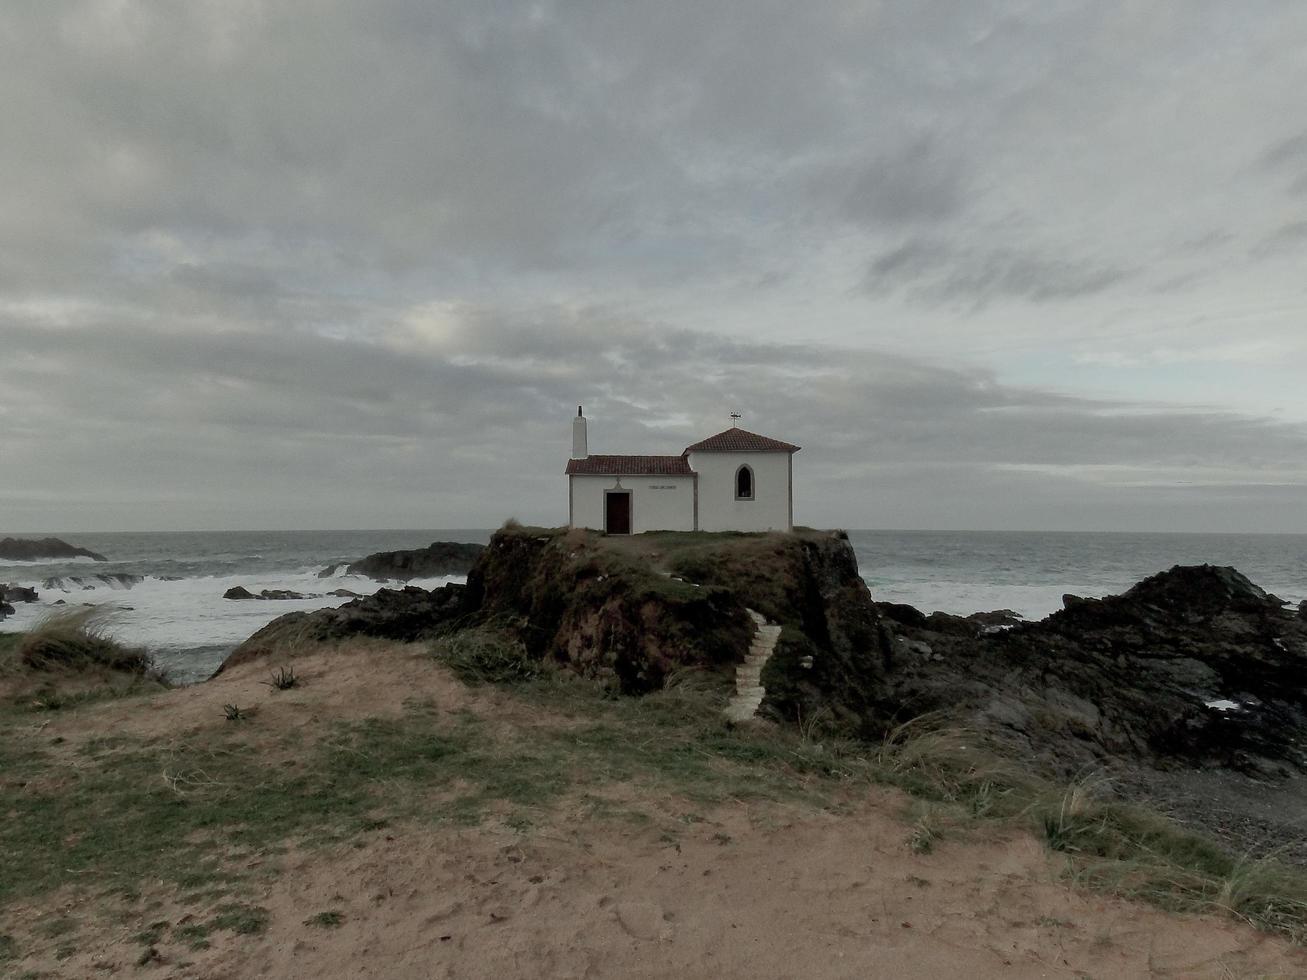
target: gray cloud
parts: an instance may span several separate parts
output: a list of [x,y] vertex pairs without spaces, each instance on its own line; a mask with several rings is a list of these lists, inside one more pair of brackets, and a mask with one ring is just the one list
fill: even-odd
[[950,151],[935,138],[924,137],[893,148],[888,154],[857,164],[850,173],[833,172],[819,175],[814,189],[818,196],[829,196],[837,212],[851,222],[871,228],[902,225],[935,224],[963,213],[967,202],[967,166],[956,150]]
[[1307,194],[1307,131],[1277,142],[1263,156],[1261,162],[1266,169],[1276,173],[1289,175],[1290,181],[1287,187],[1290,193],[1296,195]]
[[1258,243],[1253,250],[1253,255],[1266,256],[1300,249],[1307,245],[1307,220],[1296,220],[1280,225]]
[[996,300],[1013,298],[1037,302],[1072,299],[1100,293],[1129,279],[1134,274],[1128,270],[1006,248],[966,249],[932,238],[913,238],[873,259],[868,268],[862,287],[871,294],[905,287],[924,300],[949,302],[960,301],[982,305]]
[[[0,368],[7,470],[18,475],[5,493],[5,510],[34,527],[60,513],[89,513],[108,523],[127,523],[141,509],[175,525],[244,526],[256,514],[301,510],[300,524],[365,524],[383,501],[388,525],[487,525],[513,512],[534,519],[560,521],[567,420],[573,403],[586,404],[594,451],[672,452],[725,424],[728,411],[743,410],[748,426],[782,435],[805,446],[800,468],[807,520],[877,524],[877,492],[848,503],[849,481],[945,470],[964,484],[1058,485],[1063,496],[1103,496],[1104,481],[1123,487],[1174,483],[1176,471],[1203,469],[1222,474],[1297,472],[1307,454],[1307,429],[1226,413],[1097,401],[999,384],[988,372],[949,368],[895,357],[807,346],[746,344],[712,335],[630,321],[601,311],[538,310],[519,318],[491,309],[466,309],[435,339],[398,330],[380,342],[330,340],[291,332],[188,333],[118,323],[57,330],[3,324],[10,354]],[[1009,497],[1008,523],[1016,521],[1024,501]],[[952,515],[941,499],[935,522],[949,524]]]
[[[797,4],[732,0],[630,6],[601,0],[435,4],[420,0],[199,3],[81,2],[0,6],[0,469],[0,530],[59,526],[490,523],[509,513],[555,520],[567,406],[583,400],[594,414],[596,445],[672,452],[740,408],[754,426],[803,442],[804,505],[815,522],[1051,522],[1074,526],[1170,514],[1153,502],[1188,471],[1205,473],[1203,486],[1299,486],[1307,401],[1275,372],[1304,368],[1295,300],[1302,286],[1284,256],[1301,241],[1284,193],[1306,177],[1298,94],[1307,87],[1307,8],[1254,0],[1235,17],[1217,0],[1170,8],[1085,0]],[[1232,332],[1263,343],[1276,362],[1234,386],[1214,367],[1215,381],[1124,373],[1086,378],[1074,355],[1106,335],[1121,365],[1154,362],[1138,352],[1176,348],[1175,323],[1195,348],[1223,351]],[[1287,407],[1281,424],[1264,420],[1271,391]],[[1015,344],[1030,354],[1016,369],[998,359]]]

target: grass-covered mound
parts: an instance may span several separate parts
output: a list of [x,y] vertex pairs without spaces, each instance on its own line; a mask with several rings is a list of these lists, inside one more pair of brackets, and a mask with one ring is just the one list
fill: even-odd
[[106,614],[95,607],[52,613],[25,633],[0,635],[0,698],[42,710],[53,710],[73,702],[164,688],[168,682],[146,651],[121,644],[108,634]]
[[844,692],[829,716],[851,731],[864,725],[875,684],[879,618],[846,537],[836,533],[808,531],[757,534],[660,532],[615,538],[583,529],[527,527],[511,521],[497,532],[471,569],[466,586],[448,585],[429,593],[421,589],[385,590],[332,609],[290,614],[270,623],[232,653],[222,670],[292,647],[310,650],[321,643],[362,636],[410,642],[436,640],[462,631],[490,628],[515,638],[535,661],[559,665],[628,695],[658,690],[669,676],[686,667],[728,669],[745,658],[755,629],[750,609],[785,627],[769,668],[767,712],[778,718],[811,717],[824,692]]
[[655,532],[614,538],[590,531],[507,526],[499,531],[468,578],[467,602],[483,622],[501,625],[520,637],[531,655],[564,663],[586,676],[613,677],[622,691],[634,693],[655,689],[677,667],[730,665],[744,658],[754,629],[746,613],[750,609],[783,626],[781,640],[765,674],[765,712],[791,720],[813,717],[831,690],[841,690],[841,699],[823,716],[848,732],[863,728],[876,683],[879,618],[845,535],[802,529],[794,533]]
[[672,672],[688,666],[723,666],[744,658],[753,630],[743,599],[726,588],[681,580],[640,555],[607,544],[612,540],[590,531],[505,526],[494,537],[467,579],[467,604],[479,624],[492,625],[518,638],[531,657],[566,665],[579,674],[602,681],[628,694],[657,690]]

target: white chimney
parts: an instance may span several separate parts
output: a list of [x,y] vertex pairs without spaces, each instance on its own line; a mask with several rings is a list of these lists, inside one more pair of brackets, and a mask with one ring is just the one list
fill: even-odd
[[580,406],[578,406],[577,416],[573,421],[573,443],[571,459],[583,459],[588,457],[587,434],[587,423]]

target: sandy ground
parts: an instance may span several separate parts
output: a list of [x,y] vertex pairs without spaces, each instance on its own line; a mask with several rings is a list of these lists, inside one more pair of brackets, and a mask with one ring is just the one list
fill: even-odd
[[[1132,903],[1075,891],[1059,881],[1060,862],[1030,836],[1007,832],[944,840],[928,855],[910,851],[903,796],[883,788],[860,794],[837,814],[789,804],[741,804],[688,817],[694,807],[674,799],[638,799],[614,785],[620,806],[648,814],[648,822],[633,822],[573,808],[522,834],[493,824],[474,829],[398,827],[369,834],[351,846],[293,852],[282,860],[283,873],[244,898],[272,914],[267,932],[254,937],[215,931],[210,950],[160,945],[160,960],[139,966],[141,923],[98,909],[104,925],[82,938],[76,955],[0,965],[57,977],[128,976],[194,978],[766,978],[1307,977],[1305,951],[1225,917],[1178,917]],[[364,650],[353,656],[307,657],[295,662],[306,687],[277,695],[285,723],[310,727],[323,717],[398,712],[409,695],[513,722],[517,713],[534,712],[498,690],[466,689],[425,659],[397,660]],[[72,744],[110,722],[135,735],[221,724],[221,704],[246,697],[252,707],[267,699],[266,666],[251,665],[213,683],[160,695],[147,710],[112,704],[53,724]],[[23,930],[50,916],[91,911],[65,893],[4,914]],[[164,904],[150,916],[177,922],[187,914],[168,894],[146,885]],[[341,914],[335,927],[310,924],[324,911]]]
[[[505,831],[397,832],[363,846],[290,859],[282,877],[253,899],[272,912],[272,926],[259,938],[215,933],[213,948],[197,953],[164,948],[162,962],[135,967],[141,947],[124,934],[62,963],[31,964],[56,976],[79,977],[114,973],[235,980],[251,977],[388,978],[784,978],[1307,977],[1307,953],[1225,918],[1180,918],[1125,902],[1077,893],[1056,881],[1056,867],[1036,841],[1023,836],[943,845],[927,856],[908,851],[898,800],[887,793],[840,817],[773,807],[718,812],[670,842],[658,830],[591,821],[524,838]],[[343,913],[335,929],[308,925],[305,921],[326,910]]]

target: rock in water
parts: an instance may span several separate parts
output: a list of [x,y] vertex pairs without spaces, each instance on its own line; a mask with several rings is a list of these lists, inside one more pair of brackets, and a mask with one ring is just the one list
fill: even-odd
[[3,601],[0,601],[0,621],[3,621],[7,616],[12,615],[16,612],[15,608]]
[[229,588],[222,598],[233,600],[298,600],[321,597],[316,595],[307,595],[289,590],[263,590],[257,595],[240,586]]
[[57,538],[29,539],[8,538],[0,539],[0,559],[5,560],[30,561],[83,557],[102,562],[109,560],[104,556],[89,550],[71,545]]
[[39,596],[36,589],[17,585],[0,586],[0,601],[11,603],[18,602],[31,603],[39,601]]
[[[349,565],[346,571],[350,574],[362,575],[378,581],[408,581],[412,579],[467,574],[484,549],[483,545],[453,542],[436,542],[423,549],[376,553]],[[325,578],[334,573],[340,566],[332,566],[319,575]]]

